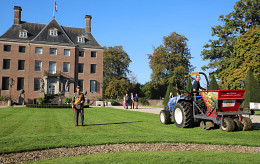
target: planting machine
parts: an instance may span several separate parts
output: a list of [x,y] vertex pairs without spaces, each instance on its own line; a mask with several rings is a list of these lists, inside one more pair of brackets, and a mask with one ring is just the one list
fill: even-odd
[[[195,93],[189,92],[184,96],[174,97],[169,100],[168,104],[165,109],[160,112],[160,120],[162,124],[167,124],[171,123],[172,118],[176,126],[180,128],[193,127],[199,124],[201,128],[207,130],[218,127],[223,131],[230,132],[236,130],[245,130],[243,131],[251,130],[252,124],[250,117],[251,112],[243,109],[244,100],[243,97],[245,90],[208,90],[204,91],[197,91],[200,93]],[[200,74],[204,75],[207,82],[207,90],[208,88],[208,80],[206,75],[202,71],[197,73],[189,73],[189,75],[195,75]],[[187,78],[187,73],[184,77]],[[244,116],[248,115],[248,117]]]

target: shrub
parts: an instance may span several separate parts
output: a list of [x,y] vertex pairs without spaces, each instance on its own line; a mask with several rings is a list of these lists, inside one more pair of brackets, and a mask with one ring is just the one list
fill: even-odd
[[[69,104],[64,104],[60,105],[56,104],[26,104],[26,107],[31,108],[71,108],[71,105]],[[84,108],[89,108],[89,105],[84,105]]]
[[69,104],[72,102],[72,98],[68,97],[65,97],[64,99],[64,103]]
[[142,97],[144,98],[139,98],[139,102],[143,105],[149,105],[149,103],[147,99],[148,98]]
[[97,97],[97,101],[103,101],[103,98],[101,97]]
[[168,104],[170,92],[172,92],[173,96],[175,96],[175,94],[176,94],[172,84],[169,84],[167,88],[167,90],[164,98],[163,105],[167,105]]
[[4,95],[3,95],[1,96],[0,97],[0,101],[8,101],[9,99],[9,97]]
[[209,86],[209,90],[219,90],[219,88],[218,84],[214,75],[213,76],[212,74],[211,79]]
[[109,102],[111,102],[111,105],[117,105],[117,101],[113,99],[110,99]]
[[39,104],[43,104],[44,100],[44,97],[40,97],[36,100]]

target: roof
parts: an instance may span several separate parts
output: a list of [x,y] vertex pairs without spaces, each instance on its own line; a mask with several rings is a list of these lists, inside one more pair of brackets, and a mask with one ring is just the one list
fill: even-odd
[[[55,18],[53,18],[50,22],[49,24],[32,23],[28,22],[21,22],[21,24],[13,24],[1,37],[0,35],[0,40],[7,40],[21,42],[28,42],[46,44],[67,44],[75,46],[78,45],[81,47],[94,48],[102,48],[102,46],[98,43],[94,37],[90,32],[86,32],[84,28],[73,27],[63,26],[59,25],[59,24]],[[49,31],[50,29],[54,29],[58,30],[58,36],[51,36],[49,35]],[[20,38],[19,35],[20,31],[24,30],[28,31],[27,36],[27,38]],[[85,38],[85,43],[78,43],[76,39],[80,36]]]

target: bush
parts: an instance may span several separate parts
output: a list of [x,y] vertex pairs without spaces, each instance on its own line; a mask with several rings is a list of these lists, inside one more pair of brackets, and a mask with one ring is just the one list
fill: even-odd
[[44,97],[40,97],[36,100],[39,104],[43,104],[44,102]]
[[111,105],[117,105],[117,101],[113,99],[110,99],[109,102],[111,102]]
[[[26,107],[31,108],[71,108],[71,105],[69,104],[64,104],[60,105],[56,104],[26,104]],[[84,105],[84,108],[89,108],[89,105]]]
[[0,101],[8,101],[9,99],[9,97],[4,95],[3,95],[1,96],[0,97]]
[[213,76],[212,74],[211,79],[209,86],[209,90],[219,90],[219,88],[218,84],[214,75]]
[[172,84],[169,84],[167,88],[167,90],[164,98],[163,105],[167,105],[168,104],[170,92],[172,92],[173,96],[177,95],[176,94]]
[[103,98],[101,97],[97,97],[97,101],[103,101]]
[[72,102],[72,98],[68,97],[65,97],[64,99],[64,103],[69,104]]
[[149,103],[147,99],[148,98],[142,97],[144,98],[139,98],[139,102],[143,105],[149,105]]

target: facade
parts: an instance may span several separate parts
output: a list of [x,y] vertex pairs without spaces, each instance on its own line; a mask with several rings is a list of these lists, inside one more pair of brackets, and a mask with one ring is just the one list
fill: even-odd
[[24,90],[24,96],[25,103],[33,103],[38,98],[45,94],[52,94],[67,93],[71,97],[77,85],[81,85],[82,91],[88,91],[88,99],[92,99],[102,96],[103,66],[103,48],[95,39],[91,33],[91,21],[92,17],[88,15],[85,16],[85,28],[61,26],[54,17],[49,24],[32,23],[21,21],[21,7],[15,6],[14,9],[14,23],[0,38],[0,95],[6,95],[15,100],[19,98],[20,90]]

